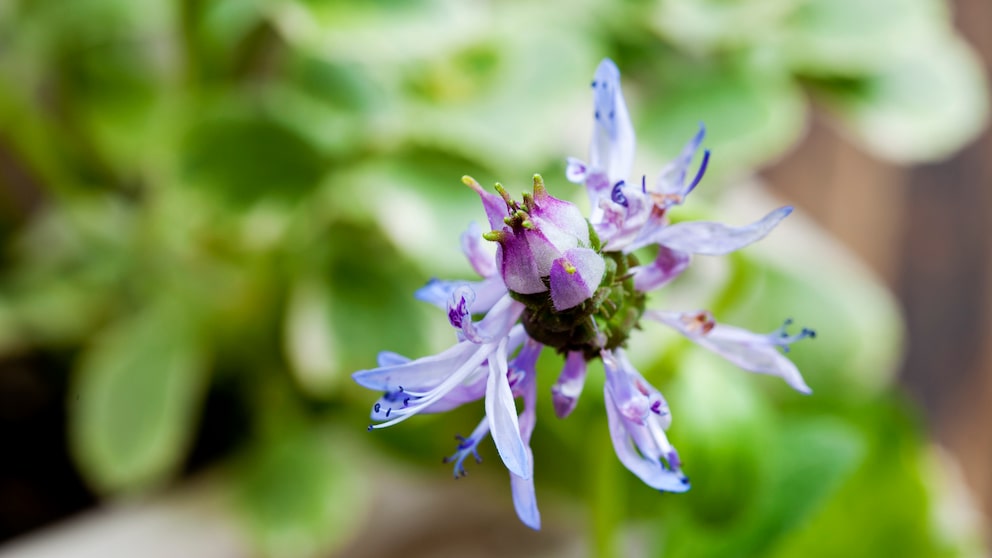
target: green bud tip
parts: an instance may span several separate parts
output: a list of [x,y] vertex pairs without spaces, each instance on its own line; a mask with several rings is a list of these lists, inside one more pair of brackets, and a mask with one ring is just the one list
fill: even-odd
[[485,233],[481,236],[486,240],[490,241],[499,242],[504,240],[506,236],[506,232],[501,230],[492,230]]
[[535,174],[533,177],[533,183],[534,197],[540,199],[540,198],[548,195],[545,186],[542,176],[539,174]]

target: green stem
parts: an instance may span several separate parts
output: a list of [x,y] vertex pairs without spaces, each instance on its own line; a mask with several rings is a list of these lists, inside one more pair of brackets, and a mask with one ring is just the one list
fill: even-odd
[[624,480],[619,476],[619,465],[613,452],[604,450],[604,444],[609,438],[609,432],[606,421],[598,420],[587,425],[595,443],[587,444],[587,458],[586,458],[588,481],[592,496],[590,515],[593,555],[600,558],[611,558],[619,555],[617,536],[623,515],[622,505],[625,500]]

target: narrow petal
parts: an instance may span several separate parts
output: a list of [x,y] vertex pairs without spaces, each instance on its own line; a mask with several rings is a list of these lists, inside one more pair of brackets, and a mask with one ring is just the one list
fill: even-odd
[[495,254],[486,247],[482,237],[483,232],[481,228],[477,223],[473,221],[465,232],[463,232],[460,238],[462,249],[471,266],[481,277],[486,278],[494,276],[497,271],[495,263]]
[[566,418],[574,409],[583,389],[587,372],[587,362],[581,351],[573,351],[568,354],[562,371],[556,383],[552,388],[553,403],[556,416],[561,419]]
[[499,349],[489,358],[489,375],[487,385],[485,403],[486,414],[490,422],[492,436],[499,455],[510,472],[525,479],[529,479],[532,474],[526,446],[521,437],[514,399],[507,377],[507,365],[505,351]]
[[[534,480],[532,474],[526,479],[511,473],[511,491],[515,510],[520,520],[529,527],[535,530],[540,530],[541,526],[540,513],[537,506],[536,496],[534,486]],[[532,463],[532,453],[529,447],[525,449]]]
[[657,257],[652,264],[633,268],[635,288],[641,292],[647,292],[662,287],[679,275],[687,268],[690,262],[690,254],[671,249],[663,245],[659,249]]
[[698,132],[688,143],[677,158],[666,165],[660,172],[656,182],[655,191],[660,194],[670,196],[675,203],[681,203],[684,198],[698,183],[705,171],[708,161],[708,151],[704,156],[696,177],[693,181],[687,184],[686,179],[689,166],[705,135],[705,127],[701,124]]
[[634,132],[620,84],[620,72],[612,60],[604,59],[597,68],[593,81],[594,99],[594,133],[590,151],[590,166],[604,170],[612,183],[627,178],[631,170],[636,144]]
[[780,222],[792,212],[792,207],[786,206],[773,211],[759,221],[743,227],[734,227],[712,222],[686,222],[668,226],[661,229],[640,246],[654,242],[675,250],[702,255],[723,255],[740,249],[763,238]]
[[536,361],[544,346],[532,340],[528,340],[518,356],[514,359],[513,367],[525,372],[518,389],[524,400],[524,408],[519,418],[519,429],[522,440],[525,445],[528,469],[526,478],[510,472],[512,497],[516,512],[523,523],[532,529],[539,530],[541,525],[534,487],[533,470],[533,453],[529,445],[532,434],[536,424]]
[[[783,337],[780,331],[769,334],[758,334],[736,327],[719,324],[699,318],[703,313],[684,313],[649,311],[644,316],[654,319],[672,327],[697,344],[719,355],[738,366],[748,371],[780,377],[796,390],[805,394],[813,392],[805,382],[796,366],[778,350],[799,339],[814,336],[810,330],[804,330],[799,336]],[[699,326],[706,322],[705,328]]]
[[554,261],[550,273],[549,285],[553,304],[556,310],[561,311],[578,305],[590,298],[597,289],[605,273],[605,262],[602,256],[587,248],[575,248],[565,252],[562,257]]
[[438,354],[410,361],[382,366],[374,369],[357,371],[351,375],[355,382],[366,388],[378,391],[392,391],[402,386],[413,391],[425,391],[440,385],[448,375],[475,352],[478,347],[469,342],[461,342]]

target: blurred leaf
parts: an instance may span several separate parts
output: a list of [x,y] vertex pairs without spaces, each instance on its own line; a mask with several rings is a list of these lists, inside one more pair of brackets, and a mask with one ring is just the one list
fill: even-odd
[[772,463],[759,448],[765,448],[773,443],[774,426],[765,403],[757,394],[752,384],[756,379],[741,372],[718,357],[694,347],[679,366],[679,372],[672,386],[666,389],[666,395],[673,410],[672,442],[679,451],[685,472],[694,481],[692,489],[679,497],[680,503],[700,524],[725,527],[737,521],[754,505],[756,496],[766,488],[761,484],[768,466]]
[[235,485],[237,502],[263,555],[274,557],[326,556],[329,550],[346,541],[364,519],[369,503],[364,479],[346,458],[338,436],[326,437],[312,432],[294,431],[283,428],[278,439],[269,440],[245,456],[236,472]]
[[731,2],[724,0],[665,0],[657,3],[651,23],[662,34],[690,52],[709,51],[722,48],[729,49],[740,49],[761,41],[774,30],[794,7],[796,0],[754,0]]
[[423,284],[418,276],[408,271],[410,265],[379,231],[367,225],[338,221],[316,238],[312,250],[306,250],[306,261],[300,264],[304,267],[292,289],[283,331],[284,344],[298,381],[313,394],[323,394],[353,371],[372,366],[379,351],[386,349],[417,357],[424,348],[426,336],[421,322],[431,307],[415,299],[413,293]]
[[148,309],[133,317],[120,322],[102,335],[86,350],[75,373],[69,397],[71,447],[79,467],[92,485],[100,491],[110,492],[139,490],[164,481],[181,464],[195,426],[206,383],[205,359],[193,318],[180,304],[172,301]]
[[195,127],[188,136],[183,156],[183,168],[185,177],[204,188],[217,193],[219,197],[237,207],[244,207],[264,198],[286,201],[295,201],[315,188],[326,170],[321,156],[307,141],[291,129],[271,119],[260,116],[242,116],[207,120]]
[[901,55],[869,77],[849,84],[841,83],[837,86],[826,83],[822,91],[827,104],[851,130],[867,149],[879,156],[903,163],[939,160],[947,157],[978,136],[985,128],[989,115],[987,78],[981,61],[970,47],[958,37],[943,37],[937,39],[912,43],[901,51]]
[[[707,134],[704,144],[714,155],[708,168],[709,185],[730,174],[739,174],[767,163],[779,156],[796,142],[805,126],[806,106],[800,91],[789,77],[777,71],[768,72],[752,67],[685,60],[670,60],[674,66],[659,71],[668,78],[639,119],[642,125],[638,127],[639,139],[666,157],[674,157],[697,131],[701,122],[706,126]],[[661,169],[645,169],[650,178]]]
[[939,555],[930,525],[930,508],[922,476],[924,453],[916,420],[911,420],[904,405],[888,398],[879,400],[855,413],[848,413],[848,418],[855,421],[868,442],[866,455],[860,467],[820,512],[803,522],[799,523],[775,545],[774,557],[802,556],[811,558],[843,556],[854,558],[866,558],[884,555],[927,558]]
[[918,43],[931,43],[934,33],[947,27],[949,18],[946,7],[940,0],[874,0],[868,3],[857,0],[794,0],[796,6],[782,27],[778,47],[788,64],[800,73],[821,76],[856,76],[882,70],[894,60],[904,57],[907,49]]

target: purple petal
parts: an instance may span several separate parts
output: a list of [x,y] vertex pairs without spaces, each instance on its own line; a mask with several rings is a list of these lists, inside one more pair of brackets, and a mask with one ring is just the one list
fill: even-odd
[[599,286],[605,272],[605,262],[601,256],[591,249],[585,248],[575,248],[565,252],[561,258],[555,260],[550,272],[550,289],[553,304],[556,310],[561,311],[578,305],[590,298]]
[[455,345],[441,353],[406,362],[383,366],[373,369],[357,371],[351,375],[355,382],[366,388],[378,391],[391,391],[401,386],[414,391],[427,391],[441,384],[450,373],[455,370],[477,350],[477,346],[469,342],[463,342]]
[[644,426],[631,423],[621,415],[610,393],[609,384],[604,389],[608,423],[612,442],[617,456],[624,466],[648,485],[656,489],[671,492],[686,492],[690,487],[688,480],[681,472],[670,470],[662,466],[659,460],[646,458],[639,453],[635,447],[632,437],[628,434],[628,428],[644,428]]
[[471,266],[481,277],[486,278],[492,277],[496,274],[495,255],[486,248],[484,246],[481,227],[474,220],[460,237],[462,249]]
[[499,455],[510,472],[524,479],[530,478],[532,464],[528,458],[527,448],[521,437],[518,419],[513,396],[507,377],[507,362],[504,350],[498,350],[489,358],[489,373],[485,401],[486,414],[490,421],[491,433]]
[[416,299],[426,302],[445,311],[453,294],[460,286],[467,286],[475,292],[476,299],[472,307],[474,312],[481,313],[487,312],[507,293],[506,286],[497,274],[480,281],[466,281],[456,280],[448,281],[436,279],[432,279],[423,287],[416,291],[414,295]]
[[471,177],[466,176],[462,178],[463,183],[475,191],[480,197],[490,225],[493,230],[499,230],[503,225],[503,218],[508,214],[506,202],[501,197],[482,188],[480,184]]
[[581,351],[574,351],[569,353],[561,373],[556,383],[552,388],[553,403],[556,416],[561,419],[566,418],[574,409],[583,389],[587,370],[587,363]]
[[[520,520],[529,527],[535,530],[540,530],[541,526],[540,513],[537,506],[533,475],[526,479],[511,473],[511,491],[515,510]],[[532,463],[532,453],[530,447],[526,448],[528,457]]]
[[708,152],[705,154],[696,177],[690,184],[686,185],[686,179],[688,168],[705,135],[705,127],[700,124],[700,129],[694,137],[683,149],[678,157],[666,165],[660,172],[656,182],[656,191],[661,194],[670,195],[681,201],[699,182],[708,162]]
[[768,234],[775,226],[792,212],[792,208],[787,206],[773,211],[759,221],[743,227],[731,227],[719,223],[707,222],[685,222],[662,228],[641,246],[652,242],[663,245],[675,250],[704,255],[722,255],[735,251],[759,240]]
[[524,400],[524,408],[519,418],[519,427],[521,438],[525,446],[529,474],[524,478],[511,473],[511,489],[515,510],[523,523],[535,530],[540,530],[540,514],[537,506],[533,475],[533,454],[529,445],[536,421],[536,361],[544,346],[532,340],[528,340],[518,356],[514,359],[513,367],[524,371],[524,377],[518,388]]
[[530,294],[544,292],[547,288],[541,279],[542,275],[529,242],[521,235],[517,235],[510,232],[505,235],[497,248],[497,264],[502,278],[507,288],[512,291],[523,294]]
[[657,257],[652,264],[633,268],[635,289],[641,292],[647,292],[663,286],[682,273],[688,266],[690,262],[690,255],[684,252],[673,250],[663,245],[659,249]]
[[[719,355],[738,366],[748,371],[781,377],[792,387],[801,393],[808,394],[812,391],[803,379],[796,365],[778,351],[778,347],[783,346],[782,341],[777,332],[770,335],[757,334],[740,328],[719,324],[699,318],[703,313],[684,313],[649,311],[644,316],[654,319],[672,327],[697,344]],[[705,327],[699,326],[706,323]]]
[[636,140],[620,84],[620,72],[611,59],[604,59],[597,68],[593,81],[594,97],[594,132],[590,152],[590,166],[605,171],[611,183],[627,178],[631,170],[635,150]]

